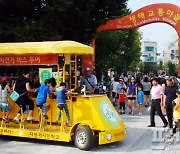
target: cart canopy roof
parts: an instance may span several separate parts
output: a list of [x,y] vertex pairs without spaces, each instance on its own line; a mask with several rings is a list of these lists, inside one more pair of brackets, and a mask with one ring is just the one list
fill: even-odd
[[81,55],[86,54],[93,54],[94,52],[93,48],[89,46],[73,41],[46,41],[44,42],[31,42],[13,43],[0,43],[0,55],[13,55],[32,54],[77,54]]

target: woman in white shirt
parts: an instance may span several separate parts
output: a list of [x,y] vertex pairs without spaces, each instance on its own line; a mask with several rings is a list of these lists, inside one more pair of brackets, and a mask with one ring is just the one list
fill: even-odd
[[112,93],[113,103],[114,107],[116,103],[115,104],[116,100],[116,96],[117,86],[119,84],[118,79],[118,77],[115,77],[113,82],[112,80]]

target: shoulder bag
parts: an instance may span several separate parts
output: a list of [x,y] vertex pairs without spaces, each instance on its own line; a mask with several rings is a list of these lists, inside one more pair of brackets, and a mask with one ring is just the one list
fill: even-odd
[[[10,96],[11,99],[16,102],[18,98],[26,93],[27,92],[25,92],[20,95],[14,90]],[[16,83],[15,84],[16,86]],[[14,88],[15,90],[15,87]]]

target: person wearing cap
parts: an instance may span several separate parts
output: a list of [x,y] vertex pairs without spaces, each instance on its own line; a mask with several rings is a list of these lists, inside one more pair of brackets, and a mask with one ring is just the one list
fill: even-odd
[[98,90],[99,88],[99,94],[105,94],[105,89],[104,91],[103,86],[104,85],[100,84]]
[[167,108],[166,109],[167,119],[168,117],[169,128],[173,128],[173,108],[172,101],[177,98],[176,91],[177,87],[174,83],[173,85],[173,80],[170,76],[166,81],[167,86],[165,88],[163,103],[163,107]]
[[80,86],[85,85],[86,91],[88,91],[88,93],[93,94],[94,94],[97,86],[97,79],[95,75],[93,74],[91,74],[91,69],[88,67],[84,69],[84,75],[81,80],[80,85],[82,85]]
[[153,78],[152,81],[153,87],[152,85],[151,92],[151,97],[152,101],[150,115],[150,120],[151,124],[147,126],[150,127],[155,127],[155,113],[157,110],[157,112],[164,124],[164,127],[167,127],[168,123],[165,117],[163,116],[161,108],[161,104],[163,103],[163,91],[162,87],[158,84],[158,78]]
[[3,120],[7,123],[9,123],[9,121],[8,117],[11,111],[11,106],[8,99],[7,98],[9,92],[11,94],[12,92],[10,86],[8,84],[8,78],[4,76],[4,77],[1,78],[0,91],[0,108],[4,109],[6,110],[6,114],[3,116]]

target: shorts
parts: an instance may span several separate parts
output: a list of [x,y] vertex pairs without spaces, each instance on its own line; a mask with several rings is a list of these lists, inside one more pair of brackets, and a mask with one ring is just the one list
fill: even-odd
[[150,95],[150,91],[144,91],[144,95]]
[[116,93],[114,92],[112,92],[112,98],[115,98]]
[[119,99],[119,94],[117,94],[117,97],[115,92],[112,92],[112,98]]
[[142,102],[138,102],[139,105],[142,105],[144,103]]
[[136,97],[128,97],[128,100],[136,100]]
[[50,106],[49,102],[44,102],[46,103],[36,104],[37,107],[44,106],[49,107]]
[[7,112],[12,109],[12,108],[9,102],[2,102],[4,103],[0,103],[0,107],[1,109],[5,109],[6,111]]

